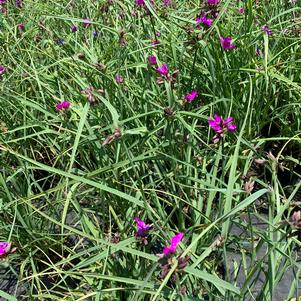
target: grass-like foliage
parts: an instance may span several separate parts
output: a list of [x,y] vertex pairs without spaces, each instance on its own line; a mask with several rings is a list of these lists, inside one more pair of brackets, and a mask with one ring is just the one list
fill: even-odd
[[288,271],[294,276],[286,290],[288,299],[295,295],[301,269],[298,254],[301,223],[300,200],[300,115],[301,86],[300,81],[300,41],[301,9],[299,0],[252,1],[216,0],[102,0],[24,1],[0,0],[0,267],[17,275],[23,296],[14,297],[14,292],[0,289],[0,296],[9,300],[164,300],[272,300],[279,283]]

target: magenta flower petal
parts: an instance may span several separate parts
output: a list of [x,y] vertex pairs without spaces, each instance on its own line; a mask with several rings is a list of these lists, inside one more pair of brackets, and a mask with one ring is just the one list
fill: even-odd
[[184,233],[183,232],[179,232],[179,233],[172,237],[171,240],[171,245],[174,246],[178,246],[178,245],[184,236]]
[[121,75],[117,74],[116,74],[115,78],[116,82],[120,84],[123,83],[123,77]]
[[70,102],[66,101],[62,101],[62,108],[64,109],[68,109],[70,106],[71,105]]
[[136,231],[135,236],[140,237],[145,236],[150,229],[151,229],[151,225],[147,224],[142,220],[138,218],[135,218],[134,220],[136,223],[137,229],[137,233]]
[[0,75],[1,75],[7,72],[7,68],[2,65],[0,65]]
[[200,22],[201,23],[207,27],[211,27],[211,26],[213,22],[213,20],[209,18],[208,19],[205,15],[201,17]]
[[63,100],[65,101],[62,101],[55,106],[57,110],[68,109],[70,107],[71,103],[67,101]]
[[234,118],[232,117],[228,117],[228,118],[224,120],[223,124],[226,125],[231,122],[232,122]]
[[233,132],[236,131],[237,127],[235,124],[229,124],[228,123],[227,128],[229,132]]
[[163,248],[163,254],[171,254],[175,253],[177,247],[182,239],[184,235],[184,233],[183,232],[179,232],[179,233],[172,237],[170,243],[170,245]]
[[191,92],[184,96],[186,97],[183,98],[189,102],[193,101],[194,99],[198,97],[198,92],[196,90],[192,90]]
[[235,47],[235,46],[232,42],[232,41],[231,37],[220,37],[220,41],[221,45],[224,49],[234,49]]
[[56,109],[59,110],[63,109],[63,107],[61,103],[57,104],[56,105]]
[[222,122],[222,120],[221,116],[220,116],[216,114],[215,113],[214,118],[215,122],[220,123]]
[[211,5],[215,5],[219,3],[220,0],[207,0],[207,3]]
[[9,251],[11,247],[11,243],[7,242],[0,242],[0,257],[3,256],[5,256]]
[[209,119],[208,122],[209,126],[215,131],[217,132],[217,131],[221,130],[221,127],[218,122],[217,123],[215,119]]
[[167,76],[168,74],[168,68],[166,64],[162,64],[162,66],[157,68],[156,69],[157,73],[161,74],[163,76]]
[[145,5],[145,1],[143,0],[137,0],[135,1],[136,5],[140,6],[144,6]]
[[157,62],[157,60],[156,56],[152,55],[150,56],[148,56],[148,63],[152,65],[155,65]]
[[214,143],[217,143],[226,131],[232,132],[236,131],[237,127],[236,125],[231,122],[235,119],[233,117],[229,117],[224,120],[223,119],[222,117],[216,114],[215,113],[214,118],[209,118],[208,121],[209,126],[216,132],[216,134],[213,139]]

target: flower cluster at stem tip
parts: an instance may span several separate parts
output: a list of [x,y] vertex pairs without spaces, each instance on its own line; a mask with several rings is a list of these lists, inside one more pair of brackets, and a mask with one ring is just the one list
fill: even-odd
[[223,136],[225,132],[230,131],[228,132],[232,132],[236,131],[237,127],[236,125],[231,122],[235,119],[233,117],[229,117],[224,120],[223,119],[222,117],[216,114],[215,113],[214,117],[209,119],[208,122],[209,126],[216,132],[216,134],[213,138],[214,143],[217,143]]

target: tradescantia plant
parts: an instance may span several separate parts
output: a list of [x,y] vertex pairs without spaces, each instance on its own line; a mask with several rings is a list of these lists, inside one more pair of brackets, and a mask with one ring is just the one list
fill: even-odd
[[[0,5],[0,193],[0,264],[7,274],[11,273],[24,288],[24,296],[19,296],[15,287],[5,289],[0,275],[0,296],[30,300],[228,300],[288,300],[296,295],[300,270],[298,249],[300,245],[300,108],[299,39],[300,7],[293,1],[164,0],[34,1],[2,1]],[[288,285],[283,286],[285,277],[291,277]]]

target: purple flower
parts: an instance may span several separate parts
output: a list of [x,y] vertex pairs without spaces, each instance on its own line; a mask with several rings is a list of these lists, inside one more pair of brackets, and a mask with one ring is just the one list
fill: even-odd
[[161,33],[159,32],[157,32],[155,33],[156,37],[160,37],[161,35]]
[[167,76],[168,74],[168,68],[166,64],[162,64],[162,66],[157,68],[156,67],[156,72],[163,76]]
[[[145,0],[136,0],[135,2],[137,6],[139,6],[145,9],[146,12],[149,13],[149,10],[146,4],[145,5]],[[154,2],[151,0],[150,1],[149,3],[152,8],[154,8]]]
[[220,0],[207,0],[207,3],[210,5],[214,5],[218,4]]
[[123,77],[121,75],[117,74],[116,74],[115,78],[116,82],[120,84],[123,83]]
[[0,257],[3,257],[8,254],[11,248],[11,243],[7,242],[0,242]]
[[76,25],[72,25],[71,28],[71,32],[73,33],[77,32],[78,28]]
[[25,27],[24,23],[19,23],[17,26],[18,29],[22,31],[26,30],[25,29]]
[[184,98],[185,98],[186,101],[191,102],[196,98],[198,97],[198,92],[196,90],[192,90],[190,93],[186,94]]
[[86,26],[86,28],[90,26],[91,24],[91,20],[87,17],[83,19],[83,24],[85,28]]
[[220,37],[220,41],[221,45],[224,49],[234,49],[235,47],[235,46],[232,42],[232,41],[231,37]]
[[1,75],[7,72],[7,68],[2,65],[0,65],[0,75]]
[[62,101],[58,104],[56,104],[56,109],[59,110],[68,109],[70,107],[71,103],[67,101],[64,100]]
[[99,33],[96,31],[93,32],[93,37],[96,38],[99,36]]
[[6,4],[6,0],[0,0],[0,5],[2,5]]
[[238,9],[239,13],[244,14],[245,10],[244,11],[244,7],[241,7]]
[[209,126],[216,132],[216,134],[213,139],[214,143],[217,143],[224,134],[226,131],[232,132],[236,131],[237,127],[236,125],[232,123],[232,122],[234,118],[232,117],[228,117],[227,119],[223,120],[224,119],[220,116],[216,114],[215,113],[214,117],[209,119],[208,122]]
[[15,2],[15,6],[18,8],[22,8],[23,2],[22,4],[22,0],[16,0]]
[[145,1],[143,0],[137,0],[135,1],[136,5],[141,6],[145,6]]
[[213,22],[213,20],[209,18],[206,17],[206,15],[204,15],[201,17],[196,19],[196,24],[199,25],[201,23],[207,27],[211,27],[211,26]]
[[261,56],[261,49],[257,47],[256,50],[256,56]]
[[263,25],[261,28],[261,30],[265,32],[268,36],[272,35],[273,32],[272,31],[267,25]]
[[164,4],[165,7],[168,7],[172,5],[172,0],[164,0],[163,4]]
[[148,63],[151,65],[155,65],[157,63],[157,59],[156,56],[152,55],[150,56],[148,56]]
[[168,255],[166,254],[171,254],[175,253],[177,247],[182,239],[184,235],[184,233],[183,232],[179,232],[179,233],[172,237],[170,243],[170,245],[163,248],[163,254]]
[[151,225],[147,224],[142,220],[138,218],[135,218],[134,220],[136,223],[137,228],[137,232],[135,234],[136,237],[141,237],[145,236],[150,229],[151,229]]

